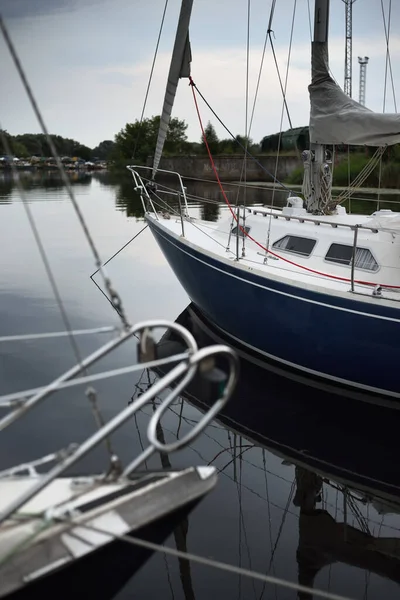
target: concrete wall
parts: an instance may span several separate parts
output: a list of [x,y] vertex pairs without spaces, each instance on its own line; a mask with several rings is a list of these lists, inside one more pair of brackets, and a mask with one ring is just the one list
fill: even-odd
[[[214,179],[214,175],[208,156],[175,156],[173,157],[162,157],[160,164],[160,168],[178,172],[183,176],[203,179]],[[243,164],[243,156],[227,155],[214,157],[214,161],[220,177],[222,181],[240,181]],[[302,160],[296,156],[292,156],[284,155],[279,157],[277,176],[278,179],[283,181],[297,168],[302,167]],[[248,158],[247,165],[247,180],[252,181],[273,181],[272,177],[267,174],[254,160]],[[273,174],[275,173],[276,163],[276,157],[261,155],[256,158],[266,170]]]

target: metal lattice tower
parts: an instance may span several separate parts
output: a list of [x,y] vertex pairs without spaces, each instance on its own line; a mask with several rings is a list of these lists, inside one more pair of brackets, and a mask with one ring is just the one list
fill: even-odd
[[357,0],[342,0],[345,5],[345,27],[346,31],[345,52],[345,62],[344,85],[344,91],[350,98],[352,95],[352,5]]
[[358,61],[360,65],[359,89],[359,103],[365,107],[366,85],[366,71],[369,58],[365,56],[364,58],[358,56]]

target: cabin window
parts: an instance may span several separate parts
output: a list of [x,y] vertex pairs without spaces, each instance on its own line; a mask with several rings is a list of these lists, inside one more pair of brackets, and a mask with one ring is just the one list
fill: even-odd
[[[351,264],[353,252],[353,246],[335,243],[332,243],[325,257],[325,260],[347,266]],[[355,268],[371,271],[376,271],[379,269],[379,265],[372,254],[369,249],[357,247],[355,255]]]
[[[244,234],[242,230],[237,226],[235,226],[232,230],[232,234],[235,235],[237,235],[239,228],[239,237],[244,237]],[[245,230],[246,234],[249,233],[251,228],[248,226],[243,226],[241,227]]]
[[285,251],[304,256],[310,256],[316,244],[316,240],[297,236],[287,235],[273,243],[273,248],[278,248]]

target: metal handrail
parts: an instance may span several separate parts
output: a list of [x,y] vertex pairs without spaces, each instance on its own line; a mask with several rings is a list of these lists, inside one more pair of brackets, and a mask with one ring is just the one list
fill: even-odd
[[354,229],[354,235],[352,252],[351,273],[351,291],[354,292],[354,282],[355,268],[355,264],[357,249],[358,228],[357,225]]
[[151,206],[157,220],[158,220],[158,215],[154,205],[145,185],[142,180],[140,176],[137,172],[132,169],[128,167],[133,177],[135,185],[134,190],[139,192],[142,205],[144,213],[148,212],[148,210],[142,194],[144,192],[147,198],[147,199]]
[[318,219],[309,217],[292,215],[288,215],[277,213],[268,212],[263,210],[257,209],[247,208],[247,212],[251,212],[254,214],[262,214],[265,216],[271,216],[276,219],[281,218],[287,220],[296,220],[300,222],[308,222],[313,223],[316,225],[328,225],[334,228],[341,227],[345,227],[354,230],[355,228],[368,230],[374,233],[378,233],[378,229],[373,227],[369,227],[364,225],[358,224],[351,224],[328,221],[318,218]]
[[[318,226],[322,224],[329,225],[334,228],[339,227],[346,227],[354,230],[355,228],[368,230],[374,233],[378,233],[379,229],[359,224],[351,225],[346,223],[342,223],[327,221],[323,219],[317,219],[308,217],[289,215],[284,215],[277,213],[272,213],[273,218],[283,218],[287,220],[296,220],[300,222],[308,222],[313,223]],[[137,165],[135,166],[131,165],[127,167],[131,172],[135,180],[135,183],[138,190],[144,190],[147,198],[151,205],[153,211],[158,219],[157,212],[140,174],[135,169],[139,168],[151,170],[152,167]],[[183,184],[182,176],[178,172],[162,169],[158,169],[159,172],[177,176],[180,184],[181,192],[174,192],[179,197],[180,193],[183,195],[185,207],[185,217],[189,217],[189,209],[187,199],[186,188]],[[268,215],[265,211],[259,209],[247,208],[248,211],[254,214],[261,214]],[[374,198],[360,198],[352,197],[353,200],[376,202]],[[387,200],[387,203],[394,204],[399,204],[399,202],[394,200]],[[142,196],[141,197],[144,211],[147,212]],[[182,221],[182,232],[184,236],[184,227]],[[181,218],[183,219],[182,211],[180,207]]]
[[[186,212],[186,216],[189,216],[189,211],[186,194],[186,188],[183,183],[182,177],[178,172],[162,169],[157,169],[157,172],[165,173],[177,176],[179,181],[180,186],[184,201]],[[139,169],[153,170],[153,167],[146,166],[140,165],[130,165],[126,168],[131,171],[131,173],[135,172],[137,176],[138,176],[140,180],[142,185],[144,185],[142,179],[139,174],[136,170]]]

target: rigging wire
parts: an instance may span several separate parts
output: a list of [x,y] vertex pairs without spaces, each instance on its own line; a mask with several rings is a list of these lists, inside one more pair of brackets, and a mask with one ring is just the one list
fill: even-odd
[[197,86],[193,81],[192,77],[189,78],[190,82],[189,85],[193,88],[195,88],[197,92],[203,101],[218,121],[231,137],[235,140],[239,147],[243,149],[246,153],[248,157],[252,159],[264,172],[268,175],[283,189],[289,192],[293,191],[282,182],[277,179],[274,179],[274,175],[264,167],[260,161],[248,151],[247,152],[245,146],[238,141],[236,137],[220,118],[208,102]]
[[[182,176],[182,179],[186,179],[196,181],[201,181],[205,183],[211,183],[214,185],[218,185],[218,183],[215,179],[197,178],[186,176]],[[205,199],[202,197],[194,195],[189,193],[186,197],[194,199],[201,200],[205,202],[223,202],[223,198],[222,201],[209,199]],[[273,185],[269,186],[255,185],[251,185],[252,190],[257,190],[264,191],[267,189],[272,189]],[[231,182],[225,181],[221,182],[223,186],[240,187],[241,184],[237,182]],[[352,196],[354,200],[362,200],[374,202],[377,200],[370,198],[366,198],[354,197]],[[398,204],[397,200],[392,200],[386,199],[384,203],[391,204]],[[333,147],[332,159],[334,158],[336,150],[334,145]],[[340,196],[333,196],[334,200]],[[281,192],[284,190],[275,190]],[[226,193],[231,193],[230,191],[226,191]],[[270,207],[264,204],[262,205]],[[170,189],[174,191],[171,187]],[[248,182],[248,186],[250,185]]]
[[[239,509],[239,539],[240,559],[241,557],[242,535],[242,530],[243,532],[244,542],[247,554],[248,562],[250,570],[252,570],[252,564],[250,548],[245,523],[242,502],[242,475],[243,453],[243,438],[244,437],[240,436],[239,447],[239,456],[234,458],[234,460],[239,459],[239,477],[237,483],[237,489]],[[257,596],[255,586],[255,582],[252,578],[252,588],[255,599]],[[241,585],[241,576],[239,579]],[[236,434],[235,437],[236,440]]]
[[[230,211],[237,223],[237,225],[240,230],[245,235],[258,246],[258,247],[286,263],[314,275],[322,276],[336,281],[345,282],[352,282],[355,284],[376,287],[377,283],[363,280],[355,280],[325,272],[302,265],[284,257],[272,251],[255,239],[245,228],[241,226],[239,221],[225,192],[220,180],[218,172],[209,147],[206,137],[199,109],[195,91],[196,87],[190,78],[193,97],[203,137],[210,161],[213,172],[220,188],[225,201]],[[399,285],[385,284],[381,283],[380,287],[395,290],[400,289]]]
[[281,521],[271,556],[268,571],[268,575],[271,570],[273,563],[275,554],[282,534],[283,529],[286,519],[296,488],[295,477],[292,482],[291,486],[285,507],[283,512]]
[[[243,166],[244,170],[244,178],[243,199],[244,210],[243,211],[243,223],[245,227],[245,211],[247,191],[247,153],[249,145],[248,111],[249,103],[249,70],[250,48],[250,26],[251,4],[251,0],[248,0],[247,5],[247,32],[246,55],[246,72],[245,95],[245,150]],[[242,236],[242,257],[245,257],[245,244],[246,240],[245,236]]]
[[[244,453],[256,447],[253,443],[252,445],[241,446],[242,449],[241,454],[243,462],[254,468],[269,474],[291,486],[294,481],[267,469],[265,464],[262,467],[243,457]],[[217,457],[229,450],[233,452],[232,443],[229,449],[223,446],[216,438],[204,431],[203,435],[223,449],[215,456],[213,460],[209,461],[199,452],[192,449],[203,462],[211,465]],[[338,512],[344,513],[342,509],[338,508],[338,496],[339,490],[342,494],[345,488],[341,485],[334,485],[331,480],[324,478],[324,483],[336,491],[336,505],[326,501],[326,506],[335,509],[335,519],[336,521]],[[280,510],[286,510],[280,506],[269,500],[268,494],[265,496],[260,495],[251,488],[242,483],[242,487],[262,500],[267,502],[272,506]],[[235,477],[232,477],[224,471],[231,463],[235,467],[234,457],[221,468],[218,468],[218,472],[234,483],[236,483]],[[196,424],[197,420],[183,416],[183,420],[190,425]],[[386,483],[383,481],[368,477],[371,485]],[[227,417],[231,427],[238,427],[239,423],[234,419]],[[380,526],[378,535],[380,535],[382,523],[369,519],[369,522]],[[334,466],[329,461],[320,461],[328,468]],[[346,468],[346,472],[349,476],[358,474],[353,471]],[[398,493],[400,489],[398,486],[392,486],[394,495]],[[385,525],[387,528],[398,532],[399,528],[389,525]],[[296,513],[287,510],[290,515],[297,517]],[[252,429],[246,428],[249,434],[255,433]],[[178,417],[177,412],[170,408],[170,411]],[[207,405],[200,401],[199,403],[206,409]],[[269,442],[271,438],[265,437],[265,443]],[[164,429],[172,434],[176,435],[172,430]],[[289,446],[284,446],[289,450],[295,450]],[[215,427],[214,428],[221,431],[221,426]],[[145,414],[147,414],[144,408],[140,410]],[[346,495],[352,497],[351,492]],[[316,471],[319,473],[320,469]]]
[[[233,458],[234,472],[234,476],[235,482],[237,486],[239,505],[239,516],[238,525],[239,529],[238,536],[238,544],[239,566],[241,569],[242,565],[242,524],[241,513],[242,509],[241,502],[241,481],[239,481],[239,486],[236,474],[236,447],[236,434],[234,434],[234,451]],[[243,576],[239,575],[238,596],[238,600],[241,600],[242,592],[242,577]]]
[[[54,275],[43,243],[39,232],[30,206],[25,193],[19,173],[12,159],[11,164],[12,174],[20,195],[39,253],[46,273],[55,299],[59,309],[64,326],[66,330],[71,347],[78,364],[82,367],[82,357],[74,335],[67,311],[65,307]],[[0,138],[7,155],[14,157],[6,134],[0,123]],[[1,24],[1,14],[0,16],[0,26]]]
[[273,42],[272,37],[273,30],[272,29],[272,25],[276,3],[276,0],[273,0],[271,7],[270,17],[269,20],[267,34],[269,38],[270,42],[275,65],[282,94],[285,108],[287,113],[288,120],[291,128],[292,128],[292,123],[289,111],[284,92],[284,88],[282,82],[282,80]]
[[249,137],[250,133],[252,127],[256,105],[261,79],[265,57],[267,43],[268,41],[268,31],[265,36],[260,65],[255,92],[250,120],[249,129]]
[[166,12],[169,0],[166,0],[163,11],[161,22],[154,54],[150,73],[146,91],[140,119],[139,124],[138,132],[136,138],[132,156],[134,160],[140,136],[141,130],[144,114],[146,107],[154,70],[160,42],[161,37],[165,19]]
[[347,148],[348,156],[347,160],[348,168],[348,186],[342,193],[337,196],[335,200],[335,204],[340,204],[351,197],[352,191],[356,188],[360,187],[366,180],[379,163],[387,147],[378,147],[372,156],[357,176],[351,182],[350,158],[349,147]]
[[[247,163],[249,140],[250,130],[248,126],[249,85],[249,65],[250,43],[250,10],[251,0],[247,0],[247,20],[246,43],[246,62],[245,85],[245,124],[244,153],[239,182],[241,185],[244,180],[243,191],[243,206],[246,207],[247,187]],[[242,188],[238,186],[236,198],[236,209],[238,213],[240,212],[239,205],[239,200],[241,189]],[[229,251],[232,231],[234,226],[234,219],[232,218],[227,247],[227,251]],[[245,237],[242,235],[242,257],[245,257]],[[236,260],[239,260],[238,246],[238,237],[236,247],[237,253]],[[245,226],[245,207],[243,213],[243,222]],[[253,112],[254,114],[255,101],[253,104]]]
[[[267,474],[266,461],[266,457],[265,448],[261,448],[262,452],[262,458],[264,475],[265,483],[266,497],[267,505],[268,527],[270,547],[271,556],[272,558],[273,552],[272,527],[271,510],[269,494],[268,478]],[[259,599],[262,600],[266,589],[266,582],[264,582]],[[275,577],[275,565],[272,559],[272,564],[270,560],[270,568],[272,571],[272,573]],[[274,592],[275,600],[277,600],[277,587],[275,584],[274,588]]]
[[388,17],[388,22],[386,25],[386,20],[385,11],[384,7],[383,0],[381,0],[381,6],[384,29],[385,36],[386,42],[386,51],[385,74],[384,93],[383,108],[383,112],[385,112],[386,104],[387,78],[388,67],[389,68],[393,97],[395,111],[397,114],[397,105],[396,98],[393,75],[392,69],[391,58],[389,44],[390,40],[391,10],[392,2],[393,1],[389,0]]
[[[92,531],[110,536],[115,540],[120,540],[132,545],[146,548],[155,552],[158,551],[180,558],[224,571],[272,584],[276,584],[282,587],[296,591],[314,595],[329,600],[351,600],[350,598],[315,588],[308,587],[297,583],[264,574],[244,568],[233,565],[188,552],[184,552],[164,545],[155,543],[132,536],[114,534],[107,530],[85,523],[79,523],[79,526]],[[69,516],[64,519],[60,519],[61,522],[65,521],[73,524],[73,519]],[[74,530],[74,535],[79,536]],[[88,543],[86,537],[84,542]]]
[[112,286],[111,281],[105,271],[98,252],[76,199],[73,191],[71,183],[66,173],[52,138],[49,133],[41,112],[34,96],[23,67],[4,21],[0,13],[0,29],[24,88],[27,94],[36,117],[43,133],[44,134],[52,156],[55,160],[63,182],[66,188],[68,194],[94,258],[97,269],[98,268],[110,297],[110,300],[118,313],[125,329],[129,329],[130,325],[123,309],[121,300],[119,296]]
[[[282,136],[282,129],[285,106],[287,107],[286,98],[288,80],[292,47],[295,19],[296,14],[297,0],[294,0],[292,20],[288,53],[287,64],[284,87],[282,91],[283,95],[283,101],[281,113],[279,132],[277,153],[276,157],[275,166],[275,178],[276,178],[278,169],[280,153],[280,148]],[[269,224],[267,234],[266,247],[269,248],[271,227],[272,223],[272,211],[271,211],[269,220]],[[275,193],[275,186],[272,192],[271,207],[275,206],[274,205]],[[264,258],[267,259],[267,251]],[[290,121],[291,128],[292,126]]]
[[271,34],[269,34],[269,37],[274,60],[277,71],[280,86],[284,99],[284,106],[286,110],[287,115],[290,127],[292,129],[293,127],[288,107],[284,93],[284,90],[282,80],[276,55],[275,50],[272,39]]
[[[248,118],[249,96],[249,71],[250,49],[250,26],[251,4],[251,0],[248,0],[247,5],[247,31],[246,54],[246,66],[245,89],[245,137],[246,135],[245,143],[245,147],[247,152],[248,144],[248,133],[249,135],[248,126]],[[246,167],[245,169],[245,183],[246,181]]]

